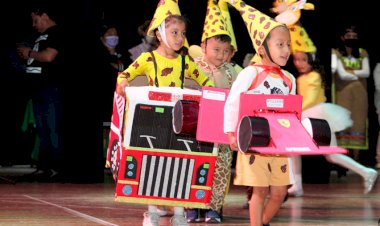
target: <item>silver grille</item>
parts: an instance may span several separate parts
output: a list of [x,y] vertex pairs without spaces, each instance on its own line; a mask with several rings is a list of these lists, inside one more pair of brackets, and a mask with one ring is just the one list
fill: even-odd
[[138,195],[144,196],[148,196],[183,199],[189,199],[190,193],[191,183],[195,160],[193,159],[180,158],[161,156],[143,155],[138,191]]

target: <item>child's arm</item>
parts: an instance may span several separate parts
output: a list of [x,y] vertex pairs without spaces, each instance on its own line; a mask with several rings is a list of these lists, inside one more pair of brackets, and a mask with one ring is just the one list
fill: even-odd
[[214,82],[211,81],[208,77],[196,64],[193,60],[188,57],[187,58],[188,67],[187,70],[187,76],[191,78],[197,82],[200,86],[215,86]]
[[307,75],[307,77],[298,83],[299,87],[299,93],[297,93],[303,97],[302,102],[302,110],[304,110],[309,108],[315,105],[318,98],[320,93],[323,89],[322,88],[321,79],[320,75],[316,72],[312,72],[311,74]]
[[237,150],[237,146],[236,139],[234,135],[238,121],[240,102],[240,94],[247,91],[257,74],[257,70],[253,67],[249,66],[242,70],[233,84],[230,91],[224,106],[224,131],[228,136],[230,142],[230,146],[232,150]]
[[231,150],[236,151],[238,151],[238,147],[236,138],[233,132],[228,132],[227,134]]
[[128,81],[132,81],[135,78],[140,75],[145,74],[147,63],[147,58],[148,58],[150,54],[148,53],[143,53],[132,63],[129,65],[127,69],[120,73],[119,74],[117,78],[117,83],[116,92],[120,95],[125,96],[125,87],[129,85]]

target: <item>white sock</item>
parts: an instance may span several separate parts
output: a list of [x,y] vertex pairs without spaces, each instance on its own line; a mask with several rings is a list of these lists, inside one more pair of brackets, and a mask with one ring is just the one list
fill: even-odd
[[302,175],[300,174],[295,174],[295,183],[287,190],[290,192],[298,191],[299,190],[303,190],[302,181]]
[[158,211],[157,210],[157,206],[155,205],[148,205],[148,212],[153,213],[157,213]]
[[174,215],[184,216],[184,207],[174,207]]

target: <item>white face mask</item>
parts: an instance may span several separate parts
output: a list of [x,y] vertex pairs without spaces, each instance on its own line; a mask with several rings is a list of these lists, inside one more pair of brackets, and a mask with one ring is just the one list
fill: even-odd
[[119,41],[119,37],[117,36],[109,36],[105,37],[105,45],[109,47],[110,48],[114,48],[118,45]]

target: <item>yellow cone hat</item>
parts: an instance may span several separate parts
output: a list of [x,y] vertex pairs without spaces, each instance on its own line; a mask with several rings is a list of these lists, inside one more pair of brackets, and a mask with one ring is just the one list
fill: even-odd
[[236,8],[240,13],[245,23],[251,38],[253,46],[257,54],[259,46],[261,46],[271,30],[278,26],[282,26],[285,25],[276,21],[272,18],[256,9],[248,5],[242,0],[223,0],[226,1]]
[[[160,0],[158,4],[154,15],[148,28],[147,34],[150,36],[155,37],[154,30],[158,28],[167,17],[171,15],[181,15],[181,13],[178,4],[178,0]],[[187,39],[185,39],[184,47],[189,47],[189,45]]]
[[228,7],[228,5],[225,1],[219,0],[218,5],[222,14],[222,15],[224,18],[226,28],[230,35],[231,39],[231,44],[236,52],[238,51],[236,39],[234,32],[230,15]]
[[301,26],[297,24],[295,24],[288,27],[290,31],[291,39],[291,51],[292,53],[299,52],[306,52],[310,53],[318,51],[317,50],[317,49],[312,41],[309,37],[305,29]]
[[223,16],[219,7],[216,3],[215,0],[208,0],[208,2],[205,19],[203,32],[201,40],[201,42],[203,42],[208,38],[210,38],[217,35],[226,35],[231,36],[229,32],[227,30],[225,21]]
[[154,31],[154,30],[158,28],[167,17],[171,15],[181,15],[177,0],[160,0],[158,4],[154,15],[149,26],[147,33],[150,36],[155,36]]

